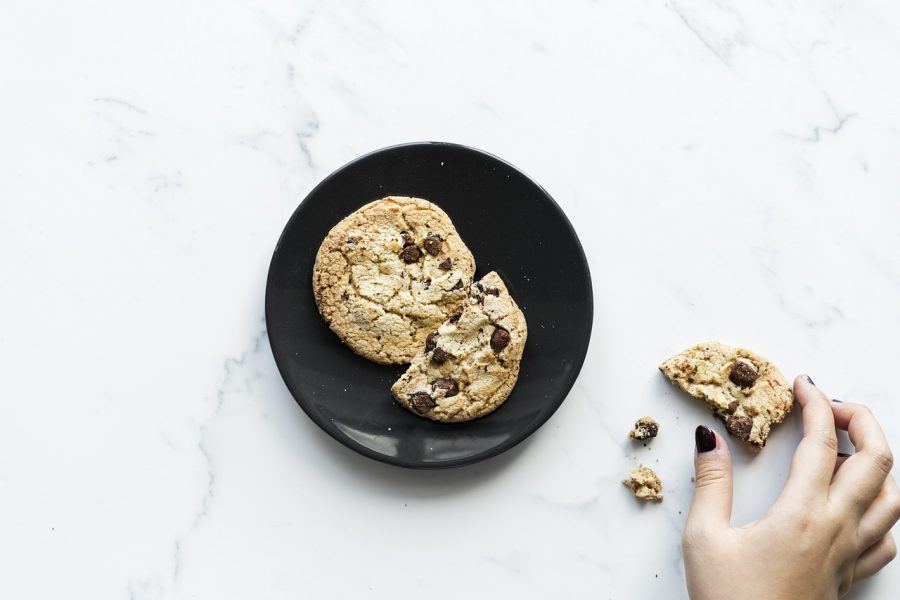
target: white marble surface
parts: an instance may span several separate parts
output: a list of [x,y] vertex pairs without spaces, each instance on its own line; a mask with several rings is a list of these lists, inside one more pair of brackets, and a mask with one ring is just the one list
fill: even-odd
[[[896,387],[900,294],[900,4],[874,1],[761,3],[698,0],[615,2],[297,2],[282,0],[79,2],[5,0],[0,7],[0,284],[4,309],[0,318],[0,598],[147,599],[180,598],[685,598],[678,537],[691,496],[692,430],[711,416],[665,383],[655,365],[684,346],[709,337],[746,345],[770,356],[790,375],[807,370],[832,395],[870,404],[900,448]],[[448,472],[411,472],[368,461],[323,435],[296,406],[277,374],[264,332],[263,291],[269,257],[283,225],[301,198],[330,171],[370,149],[418,139],[473,144],[511,161],[541,182],[567,211],[582,239],[594,274],[596,318],[592,345],[578,384],[556,415],[524,445],[488,463]],[[757,517],[778,493],[800,428],[795,414],[756,459],[736,449],[736,523]],[[664,504],[640,507],[617,481],[640,460],[658,469],[668,486]],[[663,421],[661,436],[647,449],[630,445],[624,436],[632,419],[648,412]],[[892,598],[900,586],[900,567],[895,565],[854,592],[856,600]]]

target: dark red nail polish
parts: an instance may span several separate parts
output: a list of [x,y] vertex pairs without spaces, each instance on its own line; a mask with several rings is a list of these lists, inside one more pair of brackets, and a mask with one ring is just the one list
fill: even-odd
[[832,399],[832,402],[839,403],[843,403],[843,401],[838,399]]
[[816,385],[809,375],[804,375],[804,376],[808,383],[812,385]]
[[703,453],[714,450],[716,447],[716,437],[713,431],[707,427],[701,425],[696,428],[695,437],[696,448],[698,453]]
[[850,457],[850,454],[839,452],[838,451],[837,456],[840,457],[846,458]]

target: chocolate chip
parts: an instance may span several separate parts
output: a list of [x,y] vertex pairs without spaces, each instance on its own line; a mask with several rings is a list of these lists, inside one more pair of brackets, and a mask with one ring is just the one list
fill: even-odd
[[438,333],[436,331],[428,334],[425,341],[425,352],[429,352],[435,349],[437,342]]
[[449,291],[453,291],[460,290],[463,288],[463,284],[462,279],[461,279],[457,281],[457,282]]
[[439,389],[445,391],[445,398],[453,397],[459,393],[459,387],[457,382],[451,379],[443,378],[436,380],[433,385],[436,392]]
[[736,400],[732,400],[729,404],[727,408],[728,413],[734,413],[737,409],[740,403]]
[[439,365],[443,364],[454,357],[441,348],[437,347],[433,350],[431,361]]
[[452,260],[448,258],[439,264],[439,268],[446,271],[451,269],[452,267]]
[[405,247],[415,245],[414,239],[408,231],[402,231],[401,234]]
[[732,416],[725,421],[727,430],[736,437],[745,441],[749,439],[753,424],[752,419],[746,416]]
[[449,317],[448,321],[451,323],[457,323],[460,319],[463,313],[463,309],[462,307],[458,309]]
[[420,414],[425,414],[429,409],[433,408],[436,404],[429,394],[425,392],[414,392],[408,396],[408,400],[413,410]]
[[427,252],[433,256],[436,256],[440,253],[442,245],[442,241],[441,237],[435,234],[429,234],[423,241],[423,246],[426,252]]
[[496,288],[486,287],[483,291],[485,295],[488,295],[499,296],[499,290]]
[[341,298],[345,301],[349,300],[349,295],[346,291],[341,294]]
[[737,360],[733,365],[729,377],[732,382],[740,387],[745,388],[751,387],[758,377],[758,373],[755,367],[747,361],[741,360]]
[[490,340],[490,345],[493,350],[498,352],[507,347],[511,339],[509,332],[502,328],[497,328],[493,333]]
[[414,245],[410,245],[405,247],[399,254],[399,256],[405,263],[409,264],[417,262],[421,256],[420,250]]

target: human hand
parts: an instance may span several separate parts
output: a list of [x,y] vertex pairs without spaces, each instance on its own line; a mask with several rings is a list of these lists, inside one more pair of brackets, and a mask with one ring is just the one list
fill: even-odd
[[[794,379],[794,398],[803,411],[804,435],[794,455],[787,482],[778,500],[760,520],[740,527],[731,527],[732,493],[732,464],[725,438],[703,426],[697,427],[696,486],[682,541],[688,590],[691,600],[749,599],[786,600],[828,600],[844,595],[853,583],[874,574],[896,557],[897,549],[890,530],[900,517],[900,492],[890,473],[894,461],[884,433],[870,411],[863,405],[830,401],[805,375]],[[838,457],[836,427],[847,431],[856,453],[849,457]]]

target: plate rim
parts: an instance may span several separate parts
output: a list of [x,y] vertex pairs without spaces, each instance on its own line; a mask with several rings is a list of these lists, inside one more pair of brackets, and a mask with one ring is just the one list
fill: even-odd
[[[274,248],[267,272],[264,306],[267,338],[274,361],[284,384],[299,407],[320,429],[341,445],[359,454],[382,463],[414,470],[436,470],[467,466],[493,458],[513,448],[526,440],[551,419],[568,396],[582,370],[590,344],[593,329],[594,311],[593,284],[589,262],[580,239],[567,215],[549,192],[532,177],[508,161],[482,149],[459,143],[435,141],[417,141],[396,144],[376,149],[359,156],[337,168],[324,178],[305,195],[285,223]],[[517,172],[542,192],[562,219],[574,239],[587,273],[587,291],[588,327],[581,347],[577,348],[577,355],[569,375],[562,383],[558,400],[554,402],[545,418],[523,429],[503,442],[483,452],[468,457],[456,458],[434,463],[411,462],[375,451],[338,432],[324,417],[306,407],[286,375],[287,367],[273,349],[271,336],[273,269],[287,232],[296,219],[304,203],[330,181],[355,164],[382,153],[420,146],[438,146],[473,152],[497,161]]]

